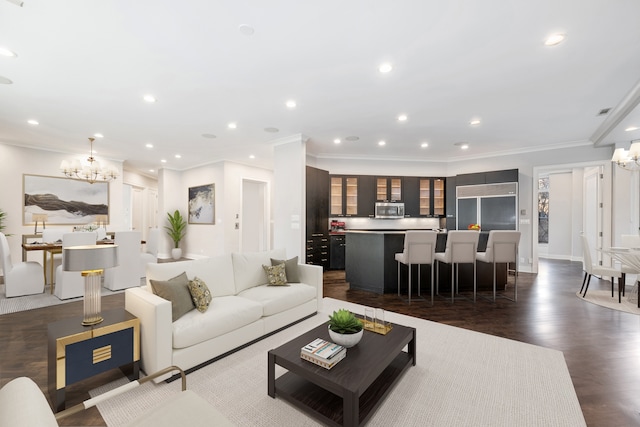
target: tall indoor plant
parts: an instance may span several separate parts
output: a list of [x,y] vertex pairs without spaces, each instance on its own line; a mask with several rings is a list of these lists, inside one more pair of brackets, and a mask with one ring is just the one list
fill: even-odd
[[164,227],[166,229],[169,236],[174,242],[174,247],[171,252],[173,259],[180,259],[182,255],[182,251],[179,246],[181,239],[185,236],[187,223],[182,216],[179,210],[174,210],[176,211],[172,214],[169,212],[167,213],[169,225]]

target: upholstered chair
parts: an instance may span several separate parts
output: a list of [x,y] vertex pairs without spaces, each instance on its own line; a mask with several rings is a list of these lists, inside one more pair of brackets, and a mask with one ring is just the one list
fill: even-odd
[[6,236],[0,232],[0,255],[5,287],[5,293],[7,297],[12,297],[44,293],[44,275],[42,265],[36,262],[30,261],[13,264],[11,258],[10,250]]
[[[507,279],[508,277],[508,269],[509,263],[515,263],[515,272],[514,295],[512,301],[517,301],[517,274],[518,248],[521,232],[509,230],[490,230],[485,252],[478,252],[475,260],[487,263],[491,263],[493,268],[493,300],[495,303],[496,297],[496,272],[497,264],[505,263],[507,271]],[[512,299],[511,298],[504,296],[508,299]]]
[[426,264],[430,265],[431,279],[430,278],[431,296],[431,303],[433,306],[434,284],[433,262],[437,237],[437,233],[433,231],[412,230],[408,230],[405,234],[403,253],[395,253],[395,259],[398,263],[398,294],[400,297],[400,264],[404,264],[408,266],[408,302],[411,303],[412,281],[412,266],[418,264],[418,283],[417,292],[420,297],[420,289],[421,285],[420,274],[421,265]]
[[[55,283],[54,294],[61,300],[80,297],[84,296],[84,279],[79,271],[63,271],[63,264],[56,268],[56,279]],[[63,252],[63,263],[64,265],[64,248],[73,246],[96,245],[97,234],[94,232],[71,232],[63,234],[62,242]]]
[[447,238],[445,252],[439,252],[435,254],[435,260],[439,262],[436,269],[436,283],[439,283],[439,275],[440,263],[449,264],[451,267],[451,301],[455,302],[455,296],[458,292],[458,264],[472,264],[473,268],[473,299],[475,303],[477,286],[476,279],[476,256],[479,237],[479,232],[474,230],[452,230],[447,233]]

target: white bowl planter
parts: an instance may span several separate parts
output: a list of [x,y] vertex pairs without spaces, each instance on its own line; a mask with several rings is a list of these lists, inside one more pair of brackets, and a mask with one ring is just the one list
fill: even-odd
[[356,333],[350,334],[341,334],[333,331],[329,328],[329,334],[332,341],[337,344],[344,346],[345,348],[349,348],[355,346],[361,339],[363,335],[364,329],[363,329]]

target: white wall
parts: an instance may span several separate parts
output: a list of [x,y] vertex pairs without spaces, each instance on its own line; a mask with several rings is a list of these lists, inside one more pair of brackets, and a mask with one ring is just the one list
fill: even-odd
[[549,240],[547,257],[557,259],[570,259],[572,248],[572,233],[571,224],[573,208],[573,175],[572,172],[549,174]]
[[[0,208],[7,213],[5,233],[14,235],[8,238],[13,263],[18,262],[22,260],[21,239],[21,234],[32,234],[34,230],[33,224],[22,225],[23,199],[23,175],[27,174],[57,177],[64,177],[59,168],[61,161],[76,158],[84,161],[88,154],[82,155],[73,155],[49,151],[38,150],[2,144],[0,142],[0,157],[2,164],[0,171]],[[119,213],[123,210],[122,199],[122,179],[119,178],[109,184],[109,230],[115,230],[122,229],[124,225]],[[122,163],[107,159],[97,158],[103,164],[111,164],[117,168],[122,177]],[[27,258],[34,261],[42,262],[42,254],[38,251],[32,251]],[[55,226],[72,231],[72,225],[66,226]]]

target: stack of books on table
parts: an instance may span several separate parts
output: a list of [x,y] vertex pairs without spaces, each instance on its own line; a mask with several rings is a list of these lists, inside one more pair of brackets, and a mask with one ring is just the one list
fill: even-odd
[[340,345],[318,338],[301,348],[301,358],[316,364],[325,368],[330,369],[346,356],[346,348]]

